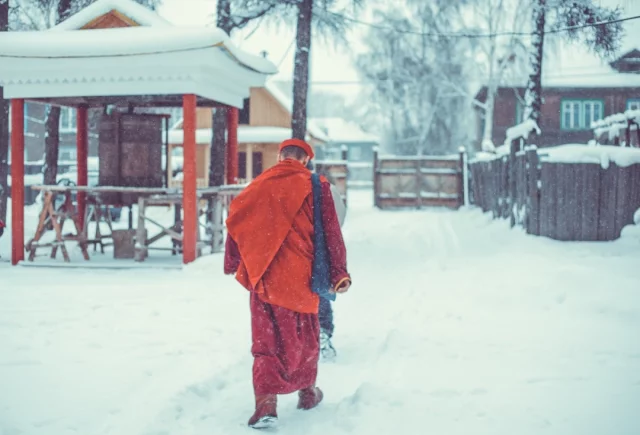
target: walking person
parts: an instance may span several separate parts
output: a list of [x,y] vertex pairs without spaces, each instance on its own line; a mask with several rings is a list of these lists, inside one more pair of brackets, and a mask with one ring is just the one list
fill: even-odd
[[346,250],[328,181],[323,176],[320,181],[320,194],[315,203],[320,205],[321,222],[314,221],[314,197],[311,172],[305,167],[314,156],[312,147],[302,140],[290,139],[280,144],[277,164],[260,175],[232,201],[226,223],[228,232],[225,251],[224,273],[235,275],[240,284],[250,291],[250,307],[252,327],[253,382],[255,397],[255,411],[247,424],[256,429],[272,427],[277,421],[277,395],[299,392],[298,409],[308,410],[317,406],[323,399],[323,393],[316,385],[319,350],[319,329],[318,310],[320,297],[312,288],[312,274],[316,252],[315,227],[322,225],[328,258],[328,279],[333,293],[345,293],[352,283],[346,267]]
[[[325,298],[320,298],[319,311],[320,335],[320,353],[323,360],[332,360],[338,355],[332,343],[332,339],[335,328],[332,305],[330,300]],[[339,190],[336,186],[334,181],[329,174],[324,175],[329,181],[332,195],[340,227],[343,226],[346,216],[346,206]],[[315,169],[311,161],[306,167],[312,171]]]

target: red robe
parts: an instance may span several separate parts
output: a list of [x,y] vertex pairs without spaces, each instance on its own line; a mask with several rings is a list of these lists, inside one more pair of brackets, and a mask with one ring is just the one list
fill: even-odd
[[[236,273],[237,280],[251,292],[253,373],[255,394],[287,394],[315,384],[319,351],[318,297],[311,289],[311,274],[313,255],[313,203],[310,173],[300,162],[286,160],[271,168],[257,178],[232,202],[227,223],[228,233],[225,256],[225,274]],[[337,286],[346,279],[350,279],[346,269],[346,251],[334,205],[329,183],[323,179],[322,186],[323,219],[330,259],[332,283]]]

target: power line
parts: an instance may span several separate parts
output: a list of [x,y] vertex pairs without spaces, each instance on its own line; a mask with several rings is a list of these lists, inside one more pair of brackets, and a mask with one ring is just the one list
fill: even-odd
[[[412,30],[405,30],[360,20],[349,16],[333,12],[328,13],[342,18],[348,21],[358,24],[381,30],[389,31],[402,34],[406,34],[422,36],[434,36],[452,38],[467,38],[472,39],[487,38],[491,38],[503,36],[533,36],[535,32],[513,32],[477,33],[451,33],[429,32],[423,32]],[[545,30],[545,34],[554,34],[567,32],[592,27],[596,27],[625,22],[633,20],[640,19],[640,15],[625,17],[613,20],[562,28]]]

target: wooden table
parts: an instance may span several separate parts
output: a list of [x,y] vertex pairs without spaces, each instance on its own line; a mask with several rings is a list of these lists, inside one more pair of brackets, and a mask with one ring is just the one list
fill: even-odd
[[[104,247],[110,245],[103,240],[111,238],[111,234],[101,234],[99,222],[106,222],[111,232],[112,228],[109,209],[105,215],[102,210],[103,206],[110,207],[100,201],[100,193],[109,193],[135,194],[139,196],[138,205],[138,225],[136,230],[135,261],[144,261],[150,249],[163,250],[171,250],[174,255],[182,251],[182,221],[181,217],[182,193],[180,189],[158,188],[144,188],[105,186],[99,187],[46,185],[32,186],[32,188],[43,193],[43,205],[35,235],[26,245],[29,261],[34,261],[38,248],[52,248],[50,257],[56,259],[58,248],[62,253],[65,262],[71,262],[65,242],[74,242],[78,244],[85,260],[90,260],[87,247],[93,243],[95,251],[99,245],[103,254]],[[199,215],[206,216],[205,223],[198,222],[210,239],[203,242],[199,240],[199,251],[205,246],[210,246],[213,253],[223,250],[224,211],[231,201],[245,186],[241,185],[233,185],[198,189],[197,194],[201,205]],[[167,227],[149,217],[146,212],[148,208],[156,206],[174,206],[176,210],[174,224]],[[87,211],[82,225],[72,199],[72,193],[87,195]],[[173,248],[159,248],[150,246],[165,237],[171,237]],[[51,227],[55,232],[55,240],[50,243],[40,243],[41,238]],[[93,238],[88,238],[88,225],[92,218],[96,218],[96,232]],[[159,232],[151,237],[147,236],[146,223],[159,227]],[[72,231],[64,235],[63,230],[66,221],[71,221],[73,225]],[[55,199],[62,195],[64,200],[61,206],[56,210]]]

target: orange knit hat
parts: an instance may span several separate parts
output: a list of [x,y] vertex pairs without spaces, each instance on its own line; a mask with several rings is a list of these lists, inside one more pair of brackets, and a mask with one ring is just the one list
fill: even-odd
[[279,146],[279,153],[284,148],[289,146],[293,146],[298,147],[304,150],[307,155],[312,159],[313,159],[315,155],[313,149],[310,144],[302,140],[293,138],[292,139],[288,139],[282,142]]

